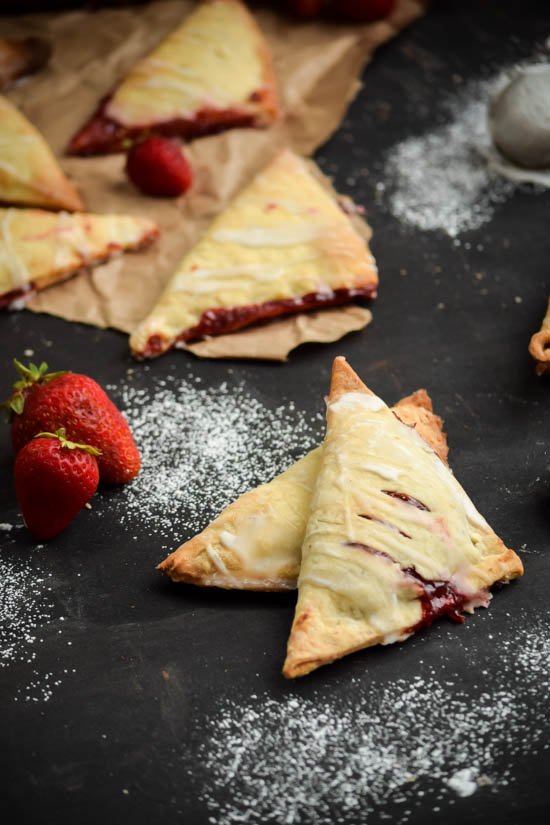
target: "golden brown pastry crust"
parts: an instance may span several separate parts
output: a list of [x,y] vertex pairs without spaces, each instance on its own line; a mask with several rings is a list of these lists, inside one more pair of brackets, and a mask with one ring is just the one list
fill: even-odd
[[57,213],[36,209],[0,209],[0,236],[3,242],[0,246],[0,307],[31,293],[63,280],[80,271],[96,265],[125,250],[137,250],[145,246],[158,236],[158,228],[151,220],[135,216],[115,215],[96,215],[88,213]]
[[529,351],[532,357],[536,362],[536,371],[539,376],[550,372],[550,300],[549,298],[546,314],[542,322],[540,330],[532,336],[529,346]]
[[4,96],[0,95],[0,203],[59,210],[82,211],[84,207],[80,197],[74,186],[65,175],[51,149],[41,134],[14,104]]
[[[229,506],[201,533],[183,544],[157,567],[175,581],[204,586],[265,591],[280,591],[295,588],[299,571],[299,556],[305,530],[311,495],[321,457],[321,448],[316,448],[286,471],[270,482],[246,493]],[[448,449],[441,418],[433,413],[431,400],[425,390],[419,390],[398,402],[394,410],[404,422],[418,431],[440,456],[446,462]],[[268,513],[272,519],[259,534],[259,540],[252,531],[243,542],[246,551],[248,542],[265,541],[263,557],[251,557],[246,564],[246,552],[240,555],[220,540],[220,534],[238,535],[248,531],[250,523],[262,513]],[[267,562],[271,556],[274,560],[270,566]]]
[[[298,602],[282,674],[289,678],[301,676],[350,653],[376,644],[402,640],[422,625],[423,615],[420,602],[422,587],[417,583],[418,569],[411,577],[411,568],[402,568],[384,546],[374,549],[366,544],[354,544],[356,529],[349,524],[339,540],[338,526],[342,517],[340,502],[332,515],[323,509],[320,503],[326,499],[325,478],[321,467],[303,548],[304,556],[300,573]],[[523,566],[517,555],[505,546],[474,508],[468,514],[468,524],[472,518],[473,547],[461,549],[456,581],[464,581],[464,592],[474,595],[461,609],[469,610],[483,603],[477,599],[495,582],[510,580],[522,574]],[[356,416],[363,416],[363,408],[371,414],[386,407],[359,379],[343,358],[337,358],[334,365],[329,404],[327,439],[323,461],[337,447],[338,441],[327,444],[331,436],[331,416],[343,414],[341,404],[348,408],[352,396]],[[372,603],[379,606],[379,612],[372,614],[366,611],[362,599],[357,606],[351,595],[355,585],[361,594],[366,587],[370,588]],[[416,500],[426,518],[432,518],[431,511]],[[347,561],[342,565],[336,552],[339,545]],[[448,532],[449,526],[441,525],[452,543],[454,534]],[[450,477],[451,490],[459,491]],[[404,535],[405,541],[398,539],[404,546],[411,536]],[[371,569],[378,578],[371,583]],[[434,585],[443,577],[433,578]],[[361,553],[350,559],[350,553]],[[340,422],[340,434],[345,433]],[[332,582],[326,577],[334,575]]]

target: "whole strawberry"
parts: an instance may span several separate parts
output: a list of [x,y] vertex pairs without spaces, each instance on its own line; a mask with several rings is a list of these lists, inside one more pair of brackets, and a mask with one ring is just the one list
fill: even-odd
[[126,163],[126,173],[133,184],[145,194],[162,197],[176,197],[184,193],[190,186],[192,182],[192,174],[190,166],[179,145],[168,139],[157,136],[152,136],[133,146],[128,153]]
[[67,440],[62,427],[55,433],[40,433],[20,450],[16,458],[14,474],[17,499],[27,527],[35,538],[41,540],[51,539],[65,529],[68,525],[94,494],[99,482],[99,470],[96,458],[100,452],[92,447]]
[[38,433],[44,431],[55,432],[60,426],[65,428],[69,439],[91,445],[101,451],[98,461],[101,479],[105,483],[113,484],[129,482],[140,470],[140,455],[126,420],[100,386],[92,379],[84,375],[67,372],[48,373],[46,364],[24,366],[17,361],[13,361],[21,377],[14,387],[14,392],[6,405],[10,411],[13,447],[16,453]]

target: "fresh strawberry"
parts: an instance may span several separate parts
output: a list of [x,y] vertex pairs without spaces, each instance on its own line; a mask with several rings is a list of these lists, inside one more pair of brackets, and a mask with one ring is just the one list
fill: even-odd
[[110,484],[125,483],[136,476],[140,468],[140,456],[126,420],[99,385],[92,379],[84,375],[69,372],[59,373],[47,373],[47,365],[43,364],[38,367],[32,364],[28,368],[15,361],[15,365],[22,379],[14,385],[14,393],[6,405],[10,411],[13,447],[16,453],[38,433],[44,431],[54,432],[60,427],[64,427],[70,440],[89,444],[101,451],[98,461],[102,481]]
[[393,10],[396,4],[396,0],[339,0],[333,4],[338,14],[345,19],[360,22],[370,22],[381,19],[389,15]]
[[152,136],[134,145],[127,154],[126,171],[129,178],[135,186],[147,195],[165,197],[175,197],[185,193],[192,183],[192,172],[190,166],[179,145],[168,139],[157,136]]
[[18,453],[15,464],[15,484],[17,499],[27,527],[35,538],[41,540],[51,539],[65,529],[72,520],[94,494],[99,482],[99,470],[96,458],[100,452],[91,446],[67,441],[64,429],[60,428],[56,433],[41,432]]

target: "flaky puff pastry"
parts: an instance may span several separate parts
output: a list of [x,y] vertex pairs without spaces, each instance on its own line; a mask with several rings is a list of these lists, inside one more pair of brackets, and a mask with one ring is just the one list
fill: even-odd
[[65,175],[52,151],[40,133],[8,99],[0,95],[0,203],[24,206],[31,206],[72,211],[79,211],[84,208],[81,200],[75,188]]
[[[300,564],[300,550],[304,537],[312,492],[321,461],[322,447],[312,451],[270,482],[242,495],[238,500],[230,505],[200,534],[183,544],[160,564],[159,568],[175,581],[225,588],[276,591],[296,588]],[[393,409],[403,422],[417,430],[446,462],[448,449],[441,419],[433,413],[431,401],[425,390],[419,390],[412,395],[402,399]]]
[[307,162],[286,149],[280,153],[243,189],[214,221],[200,240],[183,259],[152,310],[131,335],[130,346],[136,357],[155,357],[178,343],[237,330],[259,321],[307,309],[349,303],[358,297],[375,297],[378,283],[377,269],[367,244],[336,200],[312,173]]
[[279,118],[280,110],[270,52],[266,42],[253,17],[241,0],[204,0],[183,22],[148,55],[139,61],[83,128],[72,139],[68,150],[75,154],[99,154],[124,150],[125,141],[152,133],[189,138],[234,127],[266,127]]
[[152,221],[146,218],[115,214],[101,215],[86,213],[55,213],[37,209],[0,209],[0,307],[64,279],[79,271],[100,263],[126,250],[134,250],[145,246],[158,235],[158,228]]
[[529,351],[536,364],[536,371],[539,376],[550,372],[550,298],[549,300],[546,314],[542,322],[540,330],[532,336],[529,346]]
[[283,671],[287,678],[302,676],[327,663],[368,646],[401,641],[442,614],[461,622],[463,612],[488,603],[490,585],[522,575],[522,563],[516,554],[505,546],[470,501],[450,470],[416,430],[408,426],[362,383],[343,358],[335,359],[327,415],[327,429],[302,549],[298,600]]

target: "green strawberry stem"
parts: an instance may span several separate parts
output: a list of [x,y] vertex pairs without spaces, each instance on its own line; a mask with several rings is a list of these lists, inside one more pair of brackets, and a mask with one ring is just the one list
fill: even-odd
[[93,456],[98,456],[102,454],[100,450],[90,445],[87,445],[71,441],[66,438],[66,429],[63,427],[57,429],[55,433],[46,432],[42,432],[35,435],[34,438],[55,438],[59,440],[62,448],[65,448],[70,450],[79,449],[84,451]]
[[14,358],[14,365],[20,377],[20,379],[14,383],[12,396],[5,402],[0,405],[8,414],[8,420],[13,414],[22,415],[25,401],[25,390],[36,384],[42,385],[63,374],[67,371],[47,372],[48,366],[44,361],[38,366],[32,362],[26,367],[21,362]]

